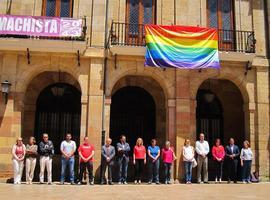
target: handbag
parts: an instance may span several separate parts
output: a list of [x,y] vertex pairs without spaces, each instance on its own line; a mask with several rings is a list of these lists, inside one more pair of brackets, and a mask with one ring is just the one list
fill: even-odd
[[197,162],[195,158],[192,160],[192,168],[195,168],[197,166]]

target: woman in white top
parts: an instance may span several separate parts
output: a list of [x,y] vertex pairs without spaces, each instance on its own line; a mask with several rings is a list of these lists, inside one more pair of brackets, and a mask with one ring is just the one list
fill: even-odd
[[25,145],[23,144],[22,139],[23,138],[19,138],[21,137],[17,138],[16,143],[12,148],[12,158],[14,174],[14,184],[21,184],[21,180],[24,164],[24,159],[26,151]]
[[242,170],[242,179],[243,183],[251,183],[250,180],[251,168],[253,156],[252,150],[251,150],[249,142],[247,140],[243,142],[243,149],[242,147],[240,155]]
[[187,184],[191,184],[192,174],[192,163],[194,160],[194,149],[191,145],[190,147],[190,140],[186,139],[183,147],[183,158],[185,170],[185,176],[186,182]]

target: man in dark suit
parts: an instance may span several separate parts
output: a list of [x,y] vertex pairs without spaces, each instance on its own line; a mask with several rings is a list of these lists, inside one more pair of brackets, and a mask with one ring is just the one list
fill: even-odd
[[119,180],[118,184],[127,184],[127,172],[129,160],[130,145],[126,142],[126,137],[123,135],[121,135],[119,144],[118,142],[117,145],[117,151],[118,155],[119,173]]
[[225,150],[226,154],[228,170],[228,183],[232,182],[230,181],[233,180],[235,184],[236,182],[237,184],[237,174],[238,160],[240,152],[238,146],[234,144],[234,139],[232,138],[230,138],[228,147],[227,145]]
[[108,181],[109,185],[111,185],[113,184],[112,179],[112,168],[114,163],[113,160],[115,156],[115,150],[114,146],[111,145],[112,141],[110,138],[108,138],[105,145],[103,145],[102,150],[102,179],[101,184],[104,184],[105,181],[107,183],[105,175],[106,169],[107,167],[108,169]]

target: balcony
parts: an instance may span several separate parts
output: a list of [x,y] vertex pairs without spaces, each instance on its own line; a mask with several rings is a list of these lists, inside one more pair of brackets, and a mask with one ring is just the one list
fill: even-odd
[[20,51],[24,51],[27,49],[31,50],[29,51],[48,52],[56,52],[73,53],[78,51],[83,52],[81,51],[85,50],[87,41],[86,40],[86,32],[87,28],[86,24],[86,20],[85,18],[81,21],[83,21],[82,31],[80,36],[74,37],[67,36],[63,37],[49,36],[38,36],[24,35],[4,34],[0,34],[0,50]]
[[[112,52],[114,49],[116,54],[123,51],[119,51],[120,46],[125,51],[129,51],[131,55],[142,55],[145,50],[145,45],[144,24],[132,24],[116,22],[111,23],[110,41]],[[219,48],[220,54],[224,54],[220,57],[224,57],[224,55],[234,51],[235,58],[237,58],[241,55],[249,55],[255,53],[255,46],[256,41],[253,31],[224,30],[223,30],[218,30],[219,40]],[[133,49],[137,46],[137,50]],[[226,59],[231,60],[230,57]]]

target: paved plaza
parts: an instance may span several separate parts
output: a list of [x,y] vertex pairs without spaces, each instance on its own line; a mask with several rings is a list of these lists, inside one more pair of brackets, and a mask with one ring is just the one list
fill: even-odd
[[229,200],[233,199],[234,200],[242,199],[249,200],[265,200],[270,199],[270,183],[248,184],[208,184],[200,185],[196,184],[188,185],[181,184],[169,185],[149,185],[145,184],[139,185],[125,185],[103,186],[99,185],[91,186],[87,185],[77,186],[66,185],[62,186],[57,184],[53,185],[39,185],[35,184],[31,185],[24,185],[26,184],[18,185],[6,184],[0,183],[0,200],[9,200],[18,199],[23,200],[24,198],[28,200],[35,200],[39,199],[48,200],[89,199],[93,200],[94,199],[129,199],[127,200],[136,199],[165,199],[182,199],[197,200],[207,199],[211,200],[216,199],[220,200],[224,199]]

